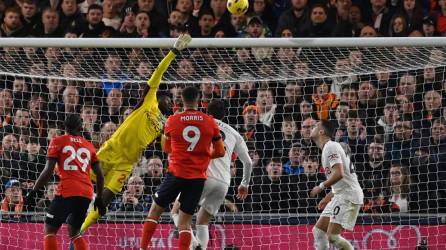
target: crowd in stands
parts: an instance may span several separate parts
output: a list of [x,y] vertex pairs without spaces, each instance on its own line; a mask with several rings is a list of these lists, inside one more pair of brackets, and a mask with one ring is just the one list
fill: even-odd
[[[341,143],[354,162],[348,169],[356,172],[365,194],[363,213],[388,213],[392,212],[431,213],[446,212],[446,70],[439,62],[445,62],[445,51],[433,48],[426,57],[430,60],[422,69],[394,72],[382,70],[363,75],[350,74],[348,69],[361,68],[362,52],[354,49],[348,56],[334,57],[331,69],[337,76],[311,79],[305,78],[284,81],[258,81],[264,76],[270,76],[282,70],[281,64],[262,63],[260,67],[244,71],[227,64],[216,65],[198,64],[186,56],[177,58],[171,69],[181,80],[198,80],[202,95],[200,108],[204,111],[210,100],[217,98],[225,100],[227,108],[226,121],[239,131],[247,141],[254,167],[248,200],[242,202],[234,198],[240,181],[242,166],[235,158],[230,170],[234,178],[222,211],[260,213],[318,213],[317,205],[324,194],[316,198],[309,198],[310,190],[326,178],[320,163],[320,151],[311,140],[310,132],[318,120],[330,120],[337,125],[335,140]],[[446,33],[446,0],[252,0],[247,15],[231,16],[226,10],[226,0],[136,0],[88,0],[84,1],[68,0],[0,0],[0,33],[2,37],[158,37],[174,37],[187,30],[194,37],[314,37],[441,36]],[[32,186],[45,165],[46,148],[50,139],[62,133],[61,123],[67,113],[79,113],[83,120],[84,134],[98,147],[106,141],[137,104],[145,83],[126,82],[129,80],[145,80],[150,76],[154,63],[143,60],[145,51],[134,49],[121,53],[101,53],[106,56],[86,61],[69,56],[71,49],[46,48],[41,50],[4,48],[0,54],[0,67],[14,71],[17,64],[32,76],[59,76],[75,78],[87,71],[95,71],[104,81],[80,81],[43,77],[26,77],[1,74],[0,103],[0,181],[1,211],[12,213],[11,217],[19,217],[23,209],[23,197]],[[147,212],[156,189],[166,172],[167,159],[158,142],[148,147],[136,166],[123,191],[109,207],[111,211]],[[277,49],[270,54],[290,69],[304,76],[311,75],[313,63],[298,57],[294,49]],[[43,212],[55,195],[57,176],[42,192],[34,210]],[[175,112],[182,111],[180,93],[185,84],[162,85],[162,93],[171,96]],[[233,55],[240,63],[256,56],[254,50],[243,49]],[[227,76],[238,79],[237,83],[220,83]]]

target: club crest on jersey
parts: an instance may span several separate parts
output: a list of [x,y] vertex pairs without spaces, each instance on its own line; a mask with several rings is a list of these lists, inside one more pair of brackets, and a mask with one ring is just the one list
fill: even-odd
[[328,160],[331,161],[335,160],[339,158],[338,154],[334,153],[335,154],[328,155]]

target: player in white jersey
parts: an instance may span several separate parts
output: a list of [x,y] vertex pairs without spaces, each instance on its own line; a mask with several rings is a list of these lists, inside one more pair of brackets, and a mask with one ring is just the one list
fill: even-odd
[[329,250],[329,243],[333,244],[337,249],[353,250],[353,246],[346,239],[341,236],[343,229],[352,230],[355,224],[360,208],[363,203],[363,193],[354,170],[354,166],[341,144],[330,140],[334,136],[335,129],[332,123],[328,121],[320,121],[315,126],[311,133],[311,138],[322,151],[322,166],[324,167],[327,179],[318,186],[314,187],[310,194],[313,198],[326,188],[331,187],[331,191],[319,204],[319,209],[324,209],[319,219],[313,229],[314,239],[314,245],[316,250]]
[[[205,183],[199,204],[200,208],[197,215],[196,228],[196,242],[202,249],[206,249],[209,241],[209,233],[208,228],[211,218],[216,215],[220,207],[224,202],[231,180],[230,166],[233,152],[235,152],[243,164],[243,177],[241,183],[238,187],[237,199],[244,200],[248,194],[248,187],[252,170],[252,161],[249,155],[246,143],[241,135],[233,128],[229,125],[221,121],[224,117],[225,106],[223,101],[216,100],[212,100],[207,107],[207,113],[213,116],[220,129],[221,134],[224,141],[226,156],[211,160],[207,173],[208,178]],[[177,214],[178,200],[171,212],[175,224],[177,224]],[[191,246],[194,250],[195,245]],[[194,244],[194,239],[191,243]]]

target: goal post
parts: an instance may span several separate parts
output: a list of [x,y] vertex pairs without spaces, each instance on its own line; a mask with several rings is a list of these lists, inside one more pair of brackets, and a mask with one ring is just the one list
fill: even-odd
[[[413,249],[424,244],[430,249],[446,249],[446,38],[410,38],[264,38],[256,39],[220,38],[216,39],[194,38],[187,49],[180,53],[165,73],[159,92],[171,97],[175,112],[181,110],[181,89],[189,84],[200,87],[202,111],[212,99],[223,99],[227,108],[225,120],[245,137],[254,166],[248,198],[242,202],[235,198],[243,167],[235,158],[231,167],[233,176],[226,200],[210,227],[210,249],[309,249],[313,247],[312,228],[320,214],[317,205],[323,196],[311,198],[308,193],[325,178],[320,152],[309,138],[312,126],[319,120],[331,120],[336,126],[335,140],[343,143],[354,164],[350,170],[355,171],[366,196],[355,229],[344,236],[358,249]],[[0,109],[0,137],[1,141],[0,172],[2,208],[0,215],[0,249],[38,249],[43,239],[43,221],[45,210],[55,193],[50,185],[40,193],[36,211],[23,211],[19,197],[25,195],[44,167],[47,146],[50,138],[61,133],[61,124],[66,112],[80,113],[83,119],[83,129],[98,148],[129,114],[140,98],[149,77],[175,40],[170,38],[136,39],[0,38]],[[108,214],[86,234],[91,249],[138,249],[143,220],[152,201],[151,197],[166,170],[167,158],[156,141],[145,150],[132,175],[145,184],[140,188],[125,188],[110,205]],[[170,217],[166,211],[152,243],[153,249],[173,248],[177,241]],[[69,241],[64,227],[59,234],[62,249],[67,247]],[[20,181],[19,194],[12,192],[13,180]],[[136,197],[137,203],[132,205],[128,197]]]

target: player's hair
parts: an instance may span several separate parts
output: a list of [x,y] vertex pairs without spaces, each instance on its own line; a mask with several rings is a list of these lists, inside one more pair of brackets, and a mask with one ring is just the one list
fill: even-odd
[[332,122],[331,122],[327,120],[321,120],[320,123],[321,127],[324,131],[327,137],[328,136],[329,138],[333,138],[336,130],[335,127]]
[[76,135],[81,131],[82,125],[82,120],[78,114],[68,114],[64,122],[65,129],[69,134]]
[[197,100],[199,96],[199,92],[197,88],[193,86],[186,86],[182,91],[182,97],[184,102],[187,103],[193,103]]
[[224,118],[225,114],[225,104],[223,101],[219,100],[212,100],[209,104],[207,108],[207,113],[211,115],[215,118],[221,120]]

